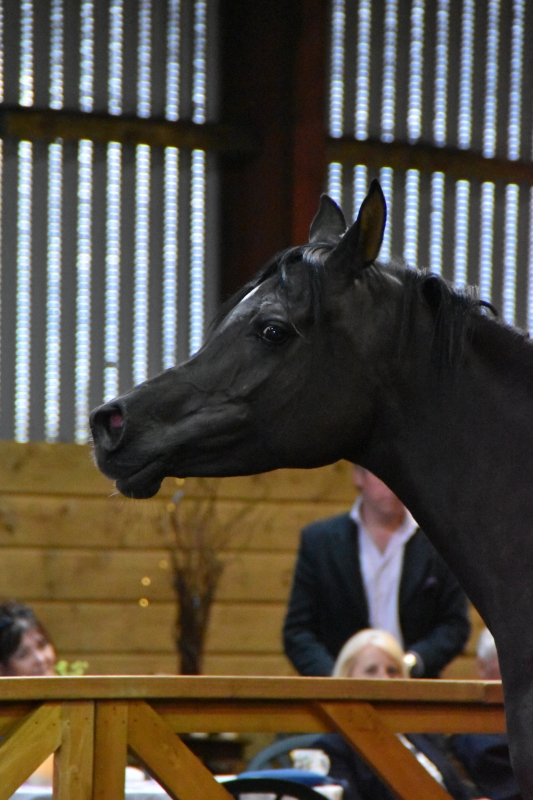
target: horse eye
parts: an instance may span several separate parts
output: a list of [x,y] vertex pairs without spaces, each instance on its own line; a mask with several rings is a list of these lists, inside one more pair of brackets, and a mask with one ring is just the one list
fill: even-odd
[[280,344],[284,342],[287,338],[289,334],[283,327],[276,325],[269,325],[264,328],[261,334],[262,338],[270,343],[276,344]]

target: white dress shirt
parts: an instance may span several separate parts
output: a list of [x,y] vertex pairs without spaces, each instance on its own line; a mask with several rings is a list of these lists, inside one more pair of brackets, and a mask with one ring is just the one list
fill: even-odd
[[362,577],[368,604],[370,627],[384,630],[391,634],[404,646],[400,624],[398,602],[401,575],[405,545],[419,526],[407,509],[403,522],[392,535],[384,552],[381,552],[370,535],[360,517],[361,496],[359,495],[349,515],[358,526],[359,552]]

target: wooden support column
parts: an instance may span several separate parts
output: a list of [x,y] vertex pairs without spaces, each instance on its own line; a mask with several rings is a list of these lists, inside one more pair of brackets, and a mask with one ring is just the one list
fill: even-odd
[[94,789],[93,800],[124,800],[125,792],[125,771],[127,763],[127,736],[128,704],[124,701],[97,701],[96,705],[95,726],[94,773]]
[[62,703],[62,730],[61,745],[54,758],[54,779],[53,800],[92,800],[93,792],[94,721],[94,701],[70,701]]
[[326,147],[326,120],[327,88],[326,84],[327,36],[329,28],[327,14],[329,4],[323,0],[306,0],[300,7],[300,30],[296,45],[294,104],[292,203],[292,222],[291,245],[300,245],[307,242],[310,224],[318,209],[320,193],[324,192],[327,166]]
[[221,276],[223,300],[240,287],[277,251],[306,240],[310,222],[318,206],[318,198],[323,185],[326,147],[324,78],[327,20],[325,0],[264,0],[260,3],[251,3],[246,0],[220,0],[221,61],[221,118],[229,124],[251,130],[259,142],[259,154],[241,158],[224,157],[221,161]]

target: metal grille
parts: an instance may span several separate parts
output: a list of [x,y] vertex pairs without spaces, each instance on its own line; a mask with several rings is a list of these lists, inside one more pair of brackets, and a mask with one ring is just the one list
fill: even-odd
[[[329,133],[333,140],[351,136],[354,140],[382,143],[402,142],[408,145],[426,144],[434,148],[454,148],[482,155],[485,159],[532,162],[533,52],[524,46],[524,35],[533,25],[533,0],[339,0],[332,0]],[[384,157],[381,168],[367,166],[364,159],[352,166],[337,160],[329,164],[328,191],[354,217],[371,178],[379,176],[389,205],[389,221],[381,254],[385,260],[397,254],[413,265],[430,268],[459,286],[469,283],[480,285],[481,297],[494,303],[508,322],[533,329],[533,194],[528,181],[514,183],[490,178],[490,165],[487,161],[487,179],[451,176],[445,169],[431,170],[431,153],[426,170],[393,168]]]
[[[6,137],[0,144],[1,217],[0,438],[87,442],[89,409],[194,353],[201,344],[206,321],[214,310],[217,294],[216,241],[206,232],[215,230],[217,178],[214,155],[204,151],[98,141],[19,141]],[[215,8],[213,0],[72,0],[4,0],[0,5],[0,100],[11,106],[150,118],[187,119],[200,124],[216,119],[216,96],[207,89],[215,84]]]

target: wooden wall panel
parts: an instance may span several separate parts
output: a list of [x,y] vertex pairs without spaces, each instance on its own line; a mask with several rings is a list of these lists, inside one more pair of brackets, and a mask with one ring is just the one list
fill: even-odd
[[[90,448],[76,445],[0,442],[0,596],[13,597],[30,603],[47,626],[61,656],[71,660],[88,660],[92,673],[170,673],[176,670],[174,635],[176,612],[165,529],[166,505],[177,488],[175,480],[168,478],[156,499],[135,502],[114,494],[112,484],[101,477],[92,462]],[[204,670],[213,674],[292,674],[292,668],[282,653],[281,628],[291,581],[300,529],[311,521],[345,511],[354,499],[348,464],[342,463],[318,470],[285,470],[265,475],[216,481],[220,520],[229,520],[246,505],[250,510],[236,525],[222,555],[226,563],[212,612],[207,641]],[[474,632],[466,654],[449,666],[447,674],[458,678],[475,676],[474,649],[482,621],[473,612]],[[184,504],[206,492],[205,484],[195,480],[186,480]],[[139,604],[140,598],[148,600],[146,608]],[[140,580],[150,578],[148,587]]]
[[[31,547],[116,549],[120,548],[159,549],[167,545],[162,523],[169,498],[135,501],[113,496],[103,498],[18,494],[4,494],[0,492],[0,546]],[[240,501],[221,499],[219,503],[219,514],[222,522],[235,516],[244,507],[250,505],[250,510],[245,517],[236,523],[229,544],[232,549],[293,552],[297,546],[300,528],[321,516],[330,516],[346,510],[347,502],[280,500],[274,498],[266,501]]]
[[[0,596],[13,597],[30,603],[49,630],[62,658],[89,661],[91,673],[167,673],[176,671],[174,636],[176,610],[169,567],[167,511],[168,500],[178,488],[174,479],[167,479],[158,497],[145,501],[131,501],[115,494],[111,483],[105,480],[94,467],[89,447],[61,444],[0,442],[0,545],[1,551]],[[249,510],[236,524],[222,556],[226,564],[212,612],[207,641],[205,669],[216,674],[289,674],[293,671],[281,651],[281,627],[289,591],[300,528],[311,521],[343,511],[352,501],[353,493],[347,464],[341,464],[319,470],[278,472],[265,475],[216,481],[220,521],[232,519],[245,505]],[[184,505],[206,492],[205,481],[186,480]],[[148,587],[141,582],[143,577],[151,579]],[[146,608],[139,604],[140,598],[148,600]]]

